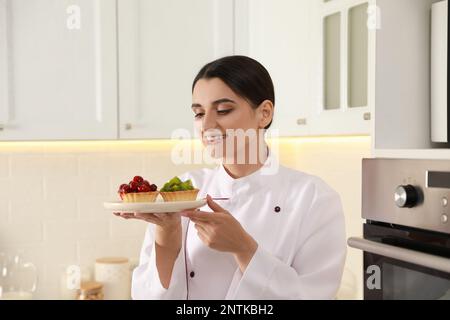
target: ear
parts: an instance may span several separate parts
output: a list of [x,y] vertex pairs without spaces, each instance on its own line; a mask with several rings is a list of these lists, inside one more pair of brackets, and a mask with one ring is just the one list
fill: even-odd
[[258,124],[259,128],[263,129],[264,128],[271,123],[274,113],[274,107],[273,103],[269,100],[265,100],[259,105],[258,110]]

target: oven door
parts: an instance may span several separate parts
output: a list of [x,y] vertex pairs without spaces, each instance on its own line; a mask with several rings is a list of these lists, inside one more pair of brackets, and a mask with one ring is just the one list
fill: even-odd
[[360,249],[364,252],[364,299],[369,300],[432,300],[443,299],[450,300],[450,237],[446,235],[415,230],[399,229],[374,225],[364,224],[364,238],[349,238],[349,246]]

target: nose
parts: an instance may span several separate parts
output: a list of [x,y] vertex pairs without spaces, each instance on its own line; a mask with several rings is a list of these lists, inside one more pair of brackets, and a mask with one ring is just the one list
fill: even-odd
[[216,117],[214,114],[214,112],[209,111],[205,111],[205,113],[202,120],[202,132],[204,132],[211,129],[215,129],[217,128],[217,124]]

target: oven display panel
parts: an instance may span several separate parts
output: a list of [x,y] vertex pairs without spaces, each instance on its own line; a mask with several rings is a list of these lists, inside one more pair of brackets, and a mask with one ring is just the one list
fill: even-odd
[[443,188],[450,189],[450,172],[446,172],[428,171],[427,174],[427,187],[430,188]]

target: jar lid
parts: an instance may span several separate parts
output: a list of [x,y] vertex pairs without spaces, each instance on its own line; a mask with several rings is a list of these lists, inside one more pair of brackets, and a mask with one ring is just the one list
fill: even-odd
[[103,257],[105,258],[100,258],[96,259],[97,264],[98,263],[107,264],[119,264],[126,263],[130,260],[128,258],[120,257]]
[[98,282],[92,281],[87,281],[85,282],[81,282],[80,287],[80,291],[83,292],[97,291],[102,289],[103,288],[103,284]]

